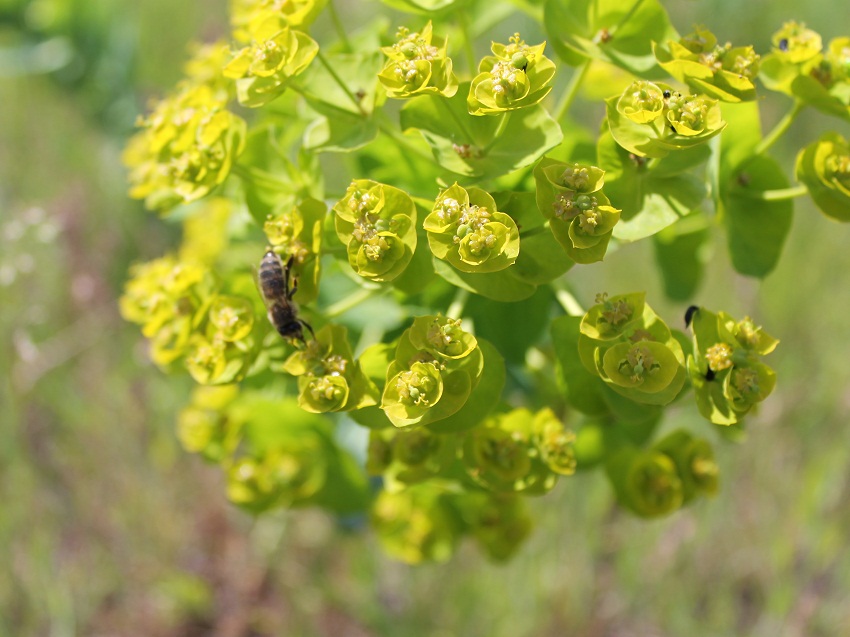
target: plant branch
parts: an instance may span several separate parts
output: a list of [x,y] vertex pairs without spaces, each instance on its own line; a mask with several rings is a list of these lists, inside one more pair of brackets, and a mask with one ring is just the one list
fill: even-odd
[[744,188],[734,190],[734,194],[747,198],[768,201],[777,201],[788,200],[808,194],[808,189],[802,185],[781,189],[758,191],[749,190]]
[[363,117],[367,117],[368,115],[357,98],[325,57],[320,49],[316,56],[334,80],[347,96]]
[[464,50],[471,78],[476,74],[476,58],[473,46],[469,21],[469,16],[465,10],[461,10],[457,13],[464,42]]
[[801,111],[805,108],[805,104],[801,101],[797,100],[791,109],[760,142],[754,150],[754,155],[759,155],[763,154],[776,143],[777,140],[785,133]]
[[335,30],[337,34],[344,46],[347,52],[351,52],[354,50],[338,13],[333,0],[329,0],[328,5],[328,11]]
[[360,287],[348,296],[329,306],[323,312],[323,316],[328,319],[337,317],[347,312],[357,306],[370,299],[383,293],[385,288],[379,287]]
[[555,109],[555,113],[554,117],[557,122],[560,122],[569,110],[576,97],[578,90],[586,75],[593,60],[589,59],[574,72],[567,87]]
[[456,319],[461,318],[467,301],[469,297],[469,291],[459,287],[451,304],[447,310],[446,315],[450,318]]

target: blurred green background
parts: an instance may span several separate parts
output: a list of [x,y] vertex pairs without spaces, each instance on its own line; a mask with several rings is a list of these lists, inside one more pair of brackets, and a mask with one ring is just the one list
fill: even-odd
[[[319,512],[278,513],[256,522],[227,504],[220,472],[181,450],[174,434],[174,414],[188,396],[190,381],[161,375],[147,360],[139,332],[118,317],[116,300],[130,262],[160,255],[177,242],[176,231],[128,200],[119,154],[138,111],[177,80],[190,38],[212,39],[226,33],[226,0],[0,0],[0,466],[0,637],[259,635],[487,637],[560,636],[850,636],[850,308],[844,274],[848,271],[847,228],[829,221],[802,199],[780,267],[762,284],[733,275],[720,243],[697,301],[739,316],[748,312],[783,341],[771,362],[779,373],[779,388],[751,423],[745,444],[718,443],[723,485],[719,497],[656,522],[636,520],[615,507],[605,479],[597,472],[563,480],[555,493],[532,503],[539,527],[517,557],[507,565],[488,564],[470,545],[448,564],[410,567],[387,560],[367,531],[347,531]],[[846,9],[828,0],[807,2],[667,1],[676,28],[705,23],[723,39],[768,50],[770,34],[790,18],[804,21],[827,39],[847,34]],[[574,271],[569,276],[584,304],[599,290],[647,289],[655,309],[670,321],[684,309],[664,301],[649,247],[639,244],[613,253],[604,265]],[[848,136],[847,124],[807,113],[772,152],[791,171],[796,149],[829,128]],[[768,127],[790,104],[772,94],[762,109]],[[340,8],[354,23],[379,5],[352,1]],[[667,427],[695,418],[695,409],[670,412]]]

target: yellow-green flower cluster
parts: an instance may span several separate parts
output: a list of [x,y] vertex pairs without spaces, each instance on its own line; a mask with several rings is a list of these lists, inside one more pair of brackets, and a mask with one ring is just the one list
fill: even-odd
[[316,413],[332,412],[359,409],[376,403],[377,388],[366,378],[353,354],[347,338],[347,329],[342,326],[329,324],[318,331],[313,339],[309,340],[305,349],[294,352],[284,364],[283,370],[298,377],[299,394],[298,403],[305,411]]
[[200,384],[213,385],[230,383],[243,378],[258,354],[259,339],[254,333],[255,317],[253,303],[246,297],[221,294],[207,268],[190,261],[179,261],[170,256],[134,266],[120,301],[121,312],[125,319],[142,325],[142,333],[151,340],[151,357],[159,366],[166,367],[180,358],[193,378]]
[[347,248],[349,264],[357,274],[372,281],[383,282],[397,278],[409,264],[416,248],[416,207],[410,196],[396,188],[373,181],[360,179],[352,181],[345,195],[334,207],[336,233]]
[[322,242],[322,231],[326,208],[323,203],[312,199],[306,199],[296,206],[269,214],[263,228],[269,242],[281,256],[284,263],[288,261],[289,256],[293,258],[293,266],[298,274],[298,300],[303,303],[309,303],[317,297],[321,263],[319,258]]
[[457,437],[450,434],[437,434],[425,428],[415,428],[399,429],[391,427],[383,429],[370,431],[369,443],[366,467],[369,474],[382,476],[385,490],[396,491],[408,485],[422,482],[445,472],[455,460],[457,455]]
[[448,561],[465,535],[472,537],[492,559],[501,560],[509,558],[531,531],[532,523],[524,502],[519,496],[458,491],[452,483],[431,481],[411,486],[401,491],[382,491],[374,503],[371,516],[373,525],[384,548],[393,557],[412,564],[428,561]]
[[460,320],[439,316],[416,317],[412,326],[401,335],[393,360],[388,367],[385,386],[380,406],[395,427],[421,426],[446,418],[461,409],[482,376],[484,362],[482,353],[474,336],[462,330]]
[[716,493],[718,481],[718,469],[711,446],[706,440],[693,437],[688,431],[676,430],[657,442],[649,449],[625,447],[613,454],[606,464],[606,470],[614,488],[619,502],[641,517],[658,517],[672,513],[699,496],[711,496]]
[[137,123],[141,130],[129,140],[122,159],[129,168],[130,196],[144,200],[150,209],[168,209],[180,203],[189,203],[205,196],[226,179],[235,160],[242,151],[246,128],[245,122],[226,109],[227,97],[213,87],[205,84],[182,83],[175,94],[155,105],[152,113]]
[[319,52],[319,46],[309,35],[286,26],[281,29],[273,19],[264,23],[257,31],[251,44],[236,52],[233,58],[223,69],[224,76],[236,81],[237,98],[241,105],[254,108],[265,105],[283,93],[291,79],[305,70]]
[[653,51],[661,67],[679,81],[688,85],[695,91],[726,102],[736,102],[754,100],[756,95],[754,81],[758,74],[760,66],[760,59],[751,46],[739,47],[732,47],[730,43],[720,46],[714,34],[703,28],[697,28],[694,33],[684,36],[678,41],[669,41],[665,44],[653,44]]
[[551,231],[573,260],[579,263],[588,263],[603,260],[615,226],[620,219],[620,210],[611,206],[609,200],[602,191],[604,184],[604,171],[597,167],[575,163],[566,163],[544,158],[535,168],[534,173],[536,184],[536,199],[539,210],[549,221]]
[[850,143],[837,133],[831,132],[823,135],[820,139],[801,150],[797,158],[796,167],[796,176],[807,188],[811,197],[822,212],[833,219],[844,222],[850,221]]
[[130,271],[130,277],[125,286],[125,290],[119,302],[121,313],[125,320],[141,325],[143,335],[151,340],[151,357],[159,366],[167,366],[187,353],[191,335],[204,321],[215,294],[215,286],[211,275],[207,269],[195,263],[179,261],[173,257],[163,257],[150,262],[134,265]]
[[645,302],[645,293],[634,293],[609,297],[605,294],[598,295],[597,302],[582,318],[578,346],[582,363],[592,373],[597,375],[614,391],[638,403],[664,405],[670,403],[680,393],[686,378],[685,359],[682,347],[667,326]]
[[765,57],[762,67],[762,80],[768,88],[786,93],[824,112],[847,119],[850,115],[850,37],[841,37],[833,39],[824,51],[822,37],[800,23],[788,22],[771,38],[774,46],[771,54]]
[[458,82],[452,71],[452,60],[447,55],[447,44],[445,38],[433,35],[431,21],[419,32],[411,32],[405,27],[399,28],[396,44],[381,49],[389,59],[377,77],[390,97],[401,99],[423,94],[438,94],[449,98],[457,92]]
[[621,95],[606,100],[608,124],[612,135],[619,145],[638,156],[663,157],[672,151],[688,148],[701,144],[720,133],[727,123],[723,120],[718,101],[703,94],[684,95],[668,85],[644,80],[637,80],[627,87]]
[[326,3],[326,0],[231,0],[230,7],[230,15],[234,38],[240,42],[246,43],[259,39],[258,34],[267,29],[272,28],[275,32],[283,30],[287,26],[294,28],[306,28],[313,22]]
[[737,423],[757,404],[765,399],[773,391],[776,381],[775,371],[761,362],[760,358],[774,350],[779,341],[765,332],[748,317],[740,321],[736,321],[724,312],[716,314],[700,307],[696,312],[692,323],[694,339],[694,355],[688,357],[688,368],[700,413],[715,424],[728,425]]
[[233,428],[228,426],[227,409],[239,395],[238,385],[221,385],[219,386],[199,386],[194,389],[190,403],[179,413],[177,421],[177,435],[184,449],[191,453],[201,453],[205,459],[217,462],[232,454],[238,443],[238,438]]
[[507,44],[492,42],[491,49],[494,55],[483,58],[479,65],[478,74],[472,81],[467,100],[469,113],[475,115],[495,114],[532,106],[540,102],[552,89],[551,82],[555,72],[555,64],[544,55],[545,42],[538,45],[528,46],[516,32]]
[[498,211],[492,196],[477,187],[464,188],[456,184],[440,193],[431,212],[424,221],[431,250],[435,256],[448,262],[462,272],[477,273],[487,273],[503,270],[513,264],[519,255],[520,243],[517,225],[509,215]]
[[518,409],[491,417],[482,424],[467,433],[463,447],[463,460],[467,474],[479,485],[490,490],[500,492],[521,492],[534,495],[546,493],[554,487],[560,475],[570,475],[575,472],[576,463],[573,448],[574,434],[565,428],[550,409],[546,408],[535,414],[526,409]]

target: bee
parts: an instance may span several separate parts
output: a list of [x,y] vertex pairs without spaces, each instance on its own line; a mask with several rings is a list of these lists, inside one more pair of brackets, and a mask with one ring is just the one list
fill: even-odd
[[298,317],[298,307],[292,298],[297,291],[297,279],[293,278],[290,287],[290,271],[292,267],[294,257],[290,257],[284,266],[280,258],[270,247],[264,255],[260,263],[258,274],[260,292],[268,311],[268,319],[281,336],[290,341],[296,339],[306,344],[301,327],[306,327],[315,338],[312,327],[305,321]]

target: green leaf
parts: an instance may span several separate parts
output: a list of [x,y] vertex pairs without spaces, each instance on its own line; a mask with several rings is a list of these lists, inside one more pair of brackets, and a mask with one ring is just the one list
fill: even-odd
[[[299,79],[300,90],[315,109],[320,110],[323,104],[338,109],[342,109],[361,117],[372,112],[376,108],[378,75],[383,65],[384,55],[379,51],[366,53],[323,53],[324,57],[347,88],[347,93],[323,64],[316,62],[310,65]],[[349,94],[355,98],[353,101]]]
[[701,213],[696,214],[660,232],[653,237],[656,262],[660,270],[666,296],[673,301],[685,301],[692,298],[701,283],[707,258],[706,249],[710,236],[707,222]]
[[446,262],[435,257],[433,261],[434,269],[438,275],[453,285],[494,300],[505,302],[519,301],[528,298],[534,293],[536,286],[517,278],[512,272],[513,267],[497,272],[481,274],[460,272]]
[[330,107],[316,103],[314,108],[322,114],[311,122],[305,130],[303,144],[306,149],[318,152],[346,152],[358,149],[368,144],[377,136],[378,128],[373,119],[365,119],[361,116],[353,114],[343,109]]
[[514,303],[501,303],[478,296],[472,296],[466,304],[465,315],[473,319],[477,338],[483,337],[493,342],[508,362],[520,365],[524,364],[526,351],[532,345],[537,342],[548,324],[554,300],[554,296],[549,286],[541,286],[530,298]]
[[570,65],[578,65],[588,58],[609,62],[635,75],[648,79],[665,77],[666,73],[658,66],[651,47],[652,42],[665,42],[669,40],[678,40],[679,36],[671,24],[664,8],[657,0],[642,0],[625,2],[621,0],[547,0],[544,9],[544,23],[551,43],[560,57]]
[[727,232],[727,240],[734,268],[741,274],[763,278],[774,269],[791,226],[793,211],[793,203],[790,199],[770,201],[755,198],[747,193],[788,188],[789,183],[782,169],[776,161],[766,156],[756,156],[738,169],[736,177],[721,187],[722,208]]
[[456,95],[451,98],[434,95],[425,95],[411,100],[402,108],[400,121],[403,130],[415,128],[420,130],[440,166],[457,174],[482,178],[495,178],[532,164],[547,151],[561,143],[563,136],[559,125],[542,106],[537,105],[507,114],[507,123],[500,127],[500,117],[476,116],[468,114],[466,100],[469,86],[467,82],[460,86]]
[[609,408],[603,396],[605,385],[596,375],[590,373],[581,362],[578,349],[579,326],[583,317],[563,316],[552,321],[550,329],[557,361],[565,387],[567,400],[578,411],[593,416],[605,415],[609,412]]

